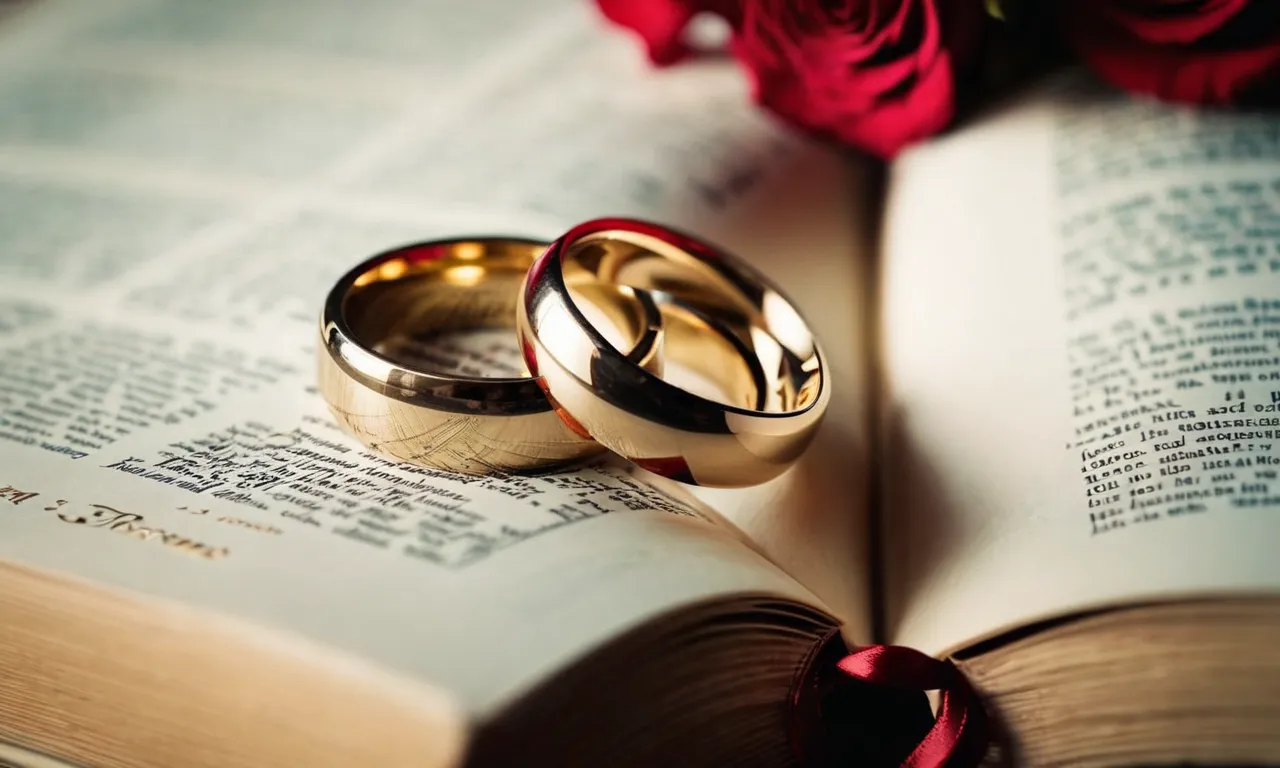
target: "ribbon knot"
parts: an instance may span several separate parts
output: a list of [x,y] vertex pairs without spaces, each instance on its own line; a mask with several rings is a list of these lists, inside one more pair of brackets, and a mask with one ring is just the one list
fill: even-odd
[[[791,738],[798,758],[805,765],[835,765],[838,751],[830,741],[831,733],[838,730],[866,743],[852,745],[856,764],[899,762],[905,768],[977,768],[985,755],[988,743],[987,715],[976,692],[956,666],[903,646],[871,645],[847,652],[837,631],[816,649],[808,661],[809,672],[792,698],[793,733]],[[923,692],[939,691],[940,703],[932,722]],[[856,700],[853,706],[831,706],[842,692]],[[863,723],[839,722],[848,718],[867,720]],[[848,690],[859,685],[863,690]]]

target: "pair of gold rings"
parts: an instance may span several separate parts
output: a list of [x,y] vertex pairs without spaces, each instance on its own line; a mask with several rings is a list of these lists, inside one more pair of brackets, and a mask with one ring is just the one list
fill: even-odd
[[[610,450],[646,469],[685,483],[734,488],[764,482],[788,468],[806,448],[823,415],[831,391],[818,342],[792,303],[761,275],[736,258],[675,230],[631,219],[599,219],[576,226],[553,243],[500,237],[466,238],[409,245],[374,256],[345,274],[331,290],[321,314],[319,389],[339,422],[370,449],[413,464],[471,474],[538,471],[558,467]],[[515,327],[528,376],[513,378],[467,377],[423,370],[394,354],[400,340],[466,330]],[[662,378],[678,370],[711,394],[698,394]]]

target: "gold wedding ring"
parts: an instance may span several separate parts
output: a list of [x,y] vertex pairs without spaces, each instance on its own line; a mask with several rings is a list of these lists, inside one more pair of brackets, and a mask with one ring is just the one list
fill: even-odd
[[[441,332],[514,327],[516,302],[526,273],[545,247],[545,243],[511,238],[472,238],[422,243],[399,248],[370,258],[343,276],[332,289],[322,310],[318,359],[320,392],[341,424],[371,449],[413,464],[473,474],[547,469],[599,453],[604,449],[555,413],[538,382],[529,377],[491,378],[458,376],[425,370],[393,354],[406,339],[420,340]],[[661,315],[650,297],[611,283],[594,283],[581,285],[576,298],[590,303],[616,328],[630,351],[616,354],[636,371],[661,371]]]
[[[529,271],[518,307],[519,332],[526,364],[573,427],[647,470],[691,484],[737,488],[764,482],[788,468],[809,444],[829,401],[831,388],[817,341],[791,302],[750,266],[684,234],[648,223],[624,219],[602,219],[578,225],[550,246]],[[664,320],[664,357],[668,367],[681,364],[717,384],[723,396],[710,400],[674,385],[631,361],[589,322],[571,292],[596,283],[629,286],[655,300]]]

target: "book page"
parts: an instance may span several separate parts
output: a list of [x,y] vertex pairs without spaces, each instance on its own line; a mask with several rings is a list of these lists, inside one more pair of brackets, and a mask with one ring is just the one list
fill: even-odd
[[1280,539],[1280,248],[1280,115],[1198,112],[1134,100],[1071,75],[909,155],[894,168],[885,251],[885,366],[890,392],[887,497],[890,639],[938,653],[1040,618],[1122,602],[1274,590],[1280,586],[1273,545]]
[[[466,477],[389,462],[369,454],[336,427],[314,387],[316,316],[330,283],[359,259],[407,241],[493,233],[550,238],[589,215],[630,214],[684,226],[739,250],[807,304],[820,298],[827,310],[815,318],[842,389],[821,443],[847,447],[864,439],[857,393],[857,236],[850,222],[858,193],[841,158],[783,131],[750,108],[741,78],[723,62],[652,74],[630,40],[598,23],[588,3],[556,0],[497,4],[300,3],[43,0],[0,25],[0,537],[0,557],[233,614],[301,634],[446,687],[473,713],[489,713],[588,648],[669,608],[720,595],[764,593],[831,607],[866,639],[858,518],[862,472],[849,467],[859,454],[826,450],[766,491],[715,494],[718,515],[686,492],[663,490],[618,462],[538,477]],[[498,372],[515,351],[514,333],[507,349],[461,349],[458,362]],[[812,586],[816,596],[744,543],[725,518],[737,519],[763,550]]]

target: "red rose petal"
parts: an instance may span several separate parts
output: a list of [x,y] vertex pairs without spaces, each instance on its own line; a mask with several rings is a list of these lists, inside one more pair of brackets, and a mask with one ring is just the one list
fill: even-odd
[[636,33],[644,42],[651,62],[656,66],[671,65],[690,55],[692,51],[685,39],[685,31],[690,21],[699,13],[713,13],[723,18],[732,26],[736,27],[739,20],[739,0],[597,0],[600,10],[607,19]]
[[1238,102],[1244,94],[1259,95],[1263,89],[1260,83],[1274,83],[1270,103],[1276,103],[1280,93],[1280,41],[1272,47],[1255,50],[1216,52],[1196,52],[1154,46],[1145,48],[1135,45],[1124,47],[1099,45],[1086,48],[1082,53],[1086,61],[1100,76],[1119,87],[1132,92],[1152,95],[1165,100],[1202,104],[1230,105]]
[[783,118],[812,131],[831,136],[881,156],[890,157],[906,144],[941,130],[951,121],[954,110],[954,59],[945,45],[939,7],[945,5],[950,18],[963,32],[956,38],[972,44],[981,18],[980,4],[963,0],[864,0],[860,5],[848,1],[833,8],[823,0],[746,0],[740,31],[733,50],[750,74],[756,101]]
[[944,54],[929,71],[922,73],[915,86],[908,91],[903,99],[884,102],[878,108],[856,116],[851,115],[843,122],[832,128],[833,133],[841,140],[883,158],[891,158],[906,146],[929,137],[947,127],[954,115],[954,95],[950,62]]
[[[1142,6],[1129,1],[1124,14],[1116,14],[1112,9],[1116,0],[1088,0],[1066,12],[1065,19],[1069,37],[1087,64],[1102,78],[1123,89],[1172,101],[1224,105],[1235,104],[1244,97],[1259,98],[1269,96],[1270,103],[1280,103],[1280,30],[1249,30],[1261,33],[1262,41],[1240,50],[1202,49],[1190,44],[1164,44],[1150,41],[1151,27],[1134,18]],[[1185,26],[1182,32],[1205,27],[1230,19],[1250,2],[1270,2],[1275,0],[1208,0],[1184,15],[1203,21],[1203,27]],[[1169,19],[1160,14],[1169,1],[1149,0],[1146,5],[1156,26],[1169,23]]]
[[1176,44],[1189,44],[1219,29],[1244,8],[1252,0],[1204,0],[1198,3],[1188,3],[1184,0],[1147,0],[1143,2],[1118,2],[1114,1],[1100,4],[1100,10],[1116,24],[1141,39],[1151,43]]
[[610,21],[632,30],[639,35],[645,44],[650,59],[655,65],[663,66],[675,63],[690,53],[683,39],[684,29],[695,14],[695,10],[679,0],[598,0],[599,9]]

